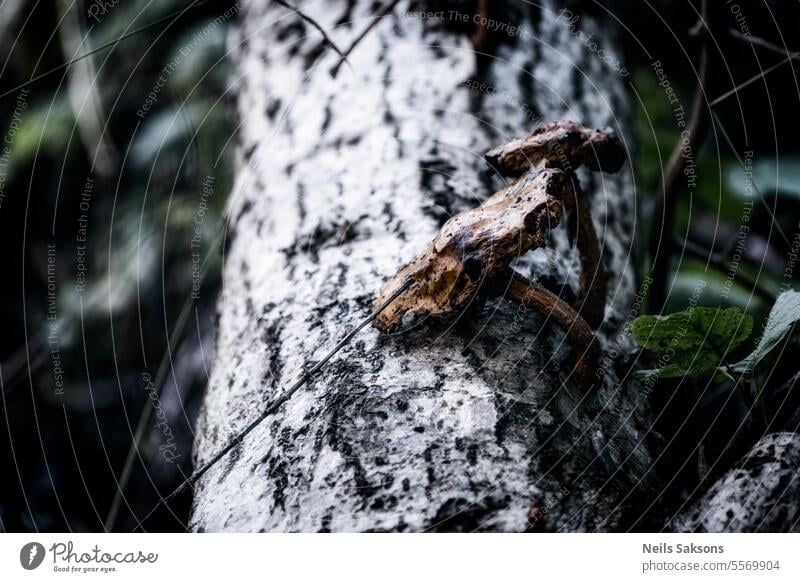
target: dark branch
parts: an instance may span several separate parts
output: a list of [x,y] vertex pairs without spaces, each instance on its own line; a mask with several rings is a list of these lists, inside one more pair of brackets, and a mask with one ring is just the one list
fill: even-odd
[[282,0],[272,0],[277,4],[295,12],[301,19],[307,22],[321,34],[324,44],[336,52],[342,60],[346,60],[345,56],[335,43],[332,40],[322,26],[309,16],[297,8]]
[[[670,239],[678,196],[680,181],[689,158],[683,153],[688,150],[688,156],[696,157],[700,146],[707,133],[711,120],[710,106],[707,101],[711,52],[712,48],[709,34],[703,34],[698,79],[693,98],[690,122],[687,129],[688,137],[679,139],[674,148],[662,178],[653,213],[649,249],[650,259],[652,263],[652,281],[649,303],[649,312],[656,313],[662,310],[666,302],[667,292],[666,287],[671,264],[673,246]],[[703,0],[702,21],[708,23],[709,8]]]
[[760,37],[749,34],[745,34],[735,29],[731,28],[728,32],[736,39],[748,43],[754,46],[762,48],[786,57],[796,58],[798,51],[791,50],[787,47],[782,47],[772,43]]
[[383,17],[392,11],[399,2],[399,0],[391,0],[377,11],[373,16],[370,22],[365,28],[353,41],[344,52],[344,54],[340,54],[340,60],[330,69],[331,76],[335,78],[341,66],[356,47]]

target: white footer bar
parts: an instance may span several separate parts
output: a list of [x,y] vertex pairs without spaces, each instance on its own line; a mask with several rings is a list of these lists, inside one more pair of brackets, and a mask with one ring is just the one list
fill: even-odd
[[0,539],[0,580],[83,580],[88,579],[192,582],[196,579],[230,582],[252,579],[272,581],[302,580],[339,581],[418,581],[607,580],[748,580],[800,580],[800,536],[791,534],[421,534],[195,534],[45,534],[41,535],[1,534]]

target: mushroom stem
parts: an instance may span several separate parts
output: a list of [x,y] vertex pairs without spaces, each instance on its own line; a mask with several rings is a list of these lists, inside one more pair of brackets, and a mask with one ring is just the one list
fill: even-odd
[[575,377],[579,384],[587,386],[591,383],[590,371],[596,367],[599,353],[594,333],[582,316],[567,303],[541,285],[522,276],[510,267],[505,273],[494,281],[494,289],[496,293],[514,302],[533,309],[553,319],[558,326],[564,331],[570,344],[574,347],[578,356],[574,371]]
[[607,288],[602,256],[597,235],[593,224],[589,202],[587,198],[581,190],[575,177],[574,182],[577,196],[576,213],[575,238],[581,266],[577,310],[592,328],[597,329],[602,323],[604,319]]

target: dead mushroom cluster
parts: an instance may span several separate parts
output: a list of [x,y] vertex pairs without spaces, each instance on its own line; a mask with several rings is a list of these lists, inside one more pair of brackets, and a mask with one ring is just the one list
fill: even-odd
[[[584,383],[596,357],[593,329],[602,324],[605,307],[606,285],[598,239],[591,218],[588,202],[582,192],[574,172],[580,166],[607,172],[618,172],[626,158],[624,149],[612,132],[587,128],[574,122],[555,122],[540,126],[527,136],[490,151],[485,158],[502,173],[517,177],[513,184],[497,192],[478,207],[451,217],[427,247],[383,286],[375,304],[382,304],[404,286],[411,285],[375,318],[374,325],[381,331],[397,329],[406,313],[448,319],[458,314],[475,298],[501,296],[543,313],[562,328],[579,355],[574,374]],[[570,235],[578,250],[581,268],[578,300],[574,308],[535,282],[528,280],[510,267],[511,261],[527,252],[545,246],[549,229],[558,226],[564,211],[575,213]]]

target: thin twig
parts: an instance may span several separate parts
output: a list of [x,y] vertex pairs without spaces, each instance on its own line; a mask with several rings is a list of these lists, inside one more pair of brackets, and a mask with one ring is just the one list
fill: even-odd
[[[649,303],[650,312],[655,313],[661,311],[666,303],[668,274],[670,269],[672,244],[669,237],[673,226],[679,182],[688,160],[683,150],[688,150],[690,156],[695,157],[710,124],[710,107],[706,100],[709,79],[710,39],[710,30],[703,36],[697,85],[695,89],[687,139],[681,139],[676,143],[663,176],[656,200],[651,230],[649,251],[652,264],[652,282]],[[708,23],[709,7],[704,0],[701,19]]]
[[488,22],[490,22],[490,12],[491,8],[489,0],[478,0],[477,5],[477,16],[480,17],[477,26],[470,39],[476,52],[484,54],[487,50],[490,36],[490,32],[488,26]]
[[714,107],[747,86],[763,78],[771,72],[792,60],[797,59],[800,55],[800,51],[796,51],[779,62],[747,80],[739,85],[724,93],[710,102],[709,107]]
[[738,30],[731,27],[728,32],[736,39],[758,47],[763,48],[784,56],[789,56],[792,54],[797,54],[798,51],[793,51],[786,47],[781,47],[762,38],[751,34],[745,34]]
[[277,4],[295,12],[301,19],[307,22],[319,32],[323,38],[323,42],[340,56],[340,59],[346,59],[346,56],[332,40],[323,27],[312,18],[297,8],[288,3],[283,0],[272,0]]
[[368,25],[365,28],[353,41],[341,56],[338,62],[332,67],[330,72],[331,76],[335,78],[341,66],[346,60],[346,59],[357,46],[383,17],[390,13],[399,2],[399,0],[392,0],[376,11]]
[[326,355],[311,368],[302,374],[298,380],[271,403],[259,416],[233,437],[207,462],[195,471],[168,495],[160,500],[158,504],[146,514],[140,522],[140,528],[150,516],[162,506],[167,507],[168,502],[183,491],[188,486],[192,485],[234,448],[250,433],[268,417],[276,412],[303,386],[320,371],[329,360],[349,342],[362,329],[372,321],[402,294],[410,288],[414,281],[410,277],[396,292],[374,310],[355,327],[342,338]]

